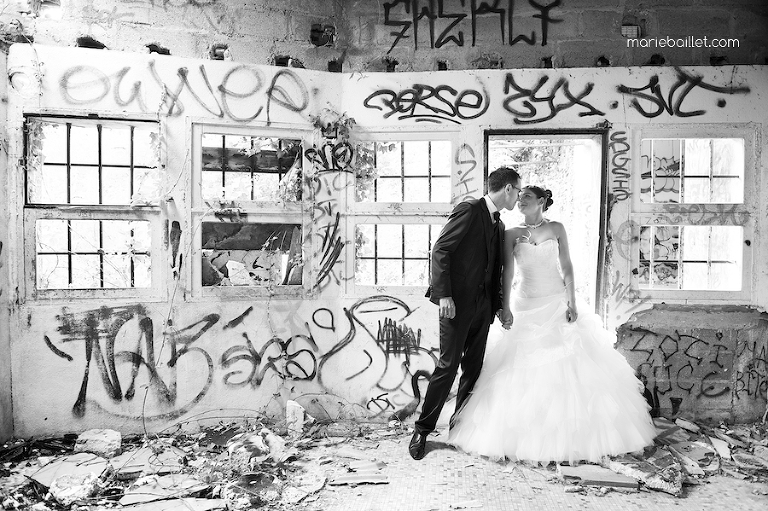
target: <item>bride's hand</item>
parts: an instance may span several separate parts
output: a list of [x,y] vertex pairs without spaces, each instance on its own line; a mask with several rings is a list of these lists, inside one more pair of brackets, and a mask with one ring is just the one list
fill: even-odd
[[569,304],[566,313],[566,317],[568,322],[571,323],[576,321],[578,317],[578,312],[576,307]]

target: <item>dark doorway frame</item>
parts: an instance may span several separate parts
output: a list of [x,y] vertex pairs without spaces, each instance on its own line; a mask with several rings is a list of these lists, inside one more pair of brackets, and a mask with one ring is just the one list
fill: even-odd
[[487,184],[489,152],[489,140],[491,136],[527,136],[543,138],[549,136],[590,136],[599,137],[601,145],[600,155],[600,198],[597,261],[597,267],[595,287],[595,311],[605,321],[605,300],[604,286],[607,273],[605,263],[607,259],[608,241],[608,216],[609,212],[608,165],[609,126],[598,128],[568,129],[488,129],[484,130],[483,143],[484,166],[483,173],[483,193],[487,193]]

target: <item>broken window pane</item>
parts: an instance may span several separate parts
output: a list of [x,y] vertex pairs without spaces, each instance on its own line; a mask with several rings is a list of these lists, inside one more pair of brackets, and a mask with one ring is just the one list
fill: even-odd
[[355,145],[356,197],[360,202],[450,202],[451,141],[412,140],[405,141],[363,142]]
[[640,228],[639,261],[639,286],[644,289],[673,289],[696,290],[739,291],[742,286],[742,258],[743,228],[739,226],[671,226],[647,225]]
[[265,286],[301,285],[303,280],[302,229],[300,223],[242,223],[202,222],[202,286]]
[[738,204],[744,201],[745,140],[735,138],[659,139],[643,139],[641,143],[641,175],[640,200],[646,203],[669,204],[681,203],[688,204],[698,203],[707,204]]
[[300,201],[302,193],[302,149],[301,140],[296,139],[256,136],[239,136],[207,133],[202,135],[202,173],[201,184],[203,200],[222,201]]
[[150,227],[148,221],[122,220],[81,220],[41,219],[36,221],[36,254],[35,261],[37,289],[85,289],[150,287]]
[[117,121],[90,122],[86,121],[43,120],[32,118],[27,121],[27,204],[129,205],[133,203],[156,204],[161,194],[160,186],[157,126],[151,123],[133,123]]
[[393,224],[358,224],[356,234],[355,283],[361,285],[423,286],[428,285],[430,266],[430,249],[440,232],[442,225],[416,224]]

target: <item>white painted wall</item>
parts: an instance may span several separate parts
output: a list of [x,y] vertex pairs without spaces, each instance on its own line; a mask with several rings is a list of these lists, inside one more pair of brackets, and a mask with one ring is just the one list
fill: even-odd
[[[128,300],[28,300],[21,285],[23,281],[22,196],[23,114],[37,113],[159,119],[166,138],[166,201],[161,213],[182,225],[182,248],[190,247],[190,130],[193,122],[257,126],[277,125],[312,131],[310,117],[329,105],[357,120],[360,132],[453,130],[457,135],[456,166],[473,185],[466,186],[454,176],[454,196],[481,195],[483,168],[483,129],[590,128],[609,123],[612,140],[631,140],[638,127],[687,125],[746,126],[757,131],[758,143],[755,165],[765,168],[762,135],[768,115],[761,107],[768,93],[768,67],[759,67],[546,69],[343,74],[106,51],[15,44],[8,55],[8,168],[2,182],[10,192],[3,215],[8,221],[1,258],[10,267],[0,275],[2,305],[10,311],[10,332],[0,329],[0,347],[10,344],[14,431],[17,436],[44,435],[104,426],[139,432],[145,426],[155,430],[197,414],[253,410],[279,414],[287,398],[297,400],[318,418],[361,417],[384,419],[413,402],[411,376],[419,370],[431,371],[434,363],[430,349],[437,346],[437,309],[418,293],[391,296],[381,293],[351,294],[343,279],[351,277],[352,243],[334,267],[342,283],[327,279],[306,299],[194,299],[190,294],[190,274],[187,269],[178,283],[169,275],[160,298],[140,303]],[[612,237],[606,316],[611,327],[622,325],[635,311],[650,308],[625,293],[631,273],[623,227],[629,220],[629,199],[615,202],[608,221]],[[762,203],[749,213],[757,226],[750,250],[754,277],[749,305],[764,310],[768,302],[766,257],[768,240],[758,236],[766,221],[766,206]],[[375,339],[379,322],[387,318],[422,332],[422,347],[408,357],[387,352]],[[140,366],[132,399],[125,395],[133,380],[125,352],[147,352],[146,336],[140,336],[139,321],[150,318],[156,356],[155,367]],[[312,267],[321,265],[321,237],[331,218],[317,211],[305,219],[312,233]],[[323,174],[317,193],[343,214],[351,207],[344,193],[333,189],[333,175]],[[394,112],[393,99],[409,88],[439,92]],[[613,154],[608,150],[609,190],[623,198]],[[621,86],[638,89],[654,98],[635,104],[636,95],[619,91]],[[260,360],[246,349],[245,334],[257,352],[267,346]],[[751,184],[766,197],[766,181],[758,178]],[[188,69],[189,86],[181,87],[178,71]],[[87,337],[93,338],[90,366],[86,361]],[[654,109],[664,107],[652,119],[638,109]],[[84,326],[90,317],[99,326],[89,334]],[[248,97],[221,94],[219,85]],[[176,365],[169,364],[174,343],[179,356]],[[701,217],[716,219],[722,215],[714,209]],[[658,92],[643,89],[658,79]],[[350,241],[350,230],[341,230],[342,241]],[[727,94],[729,87],[745,88],[744,92]],[[229,323],[253,307],[235,326]],[[719,93],[701,84],[724,88]],[[701,115],[681,116],[700,109]]]
[[[7,222],[0,222],[0,351],[3,355],[0,359],[0,388],[6,389],[0,392],[0,438],[9,438],[13,432],[13,417],[11,391],[12,387],[12,381],[10,357],[11,349],[9,320],[10,316],[9,281],[9,271],[13,265],[8,263],[8,248],[7,243],[8,237]],[[8,158],[0,158],[0,175],[7,176]],[[0,187],[0,204],[8,203],[6,187]],[[7,91],[7,82],[3,81],[0,85],[0,96],[6,97]],[[7,109],[3,108],[0,111],[0,123],[5,126]],[[5,132],[2,138],[5,148],[3,152],[7,154],[7,145],[8,137]],[[0,60],[5,66],[6,54],[1,54]],[[3,217],[7,214],[4,210]]]

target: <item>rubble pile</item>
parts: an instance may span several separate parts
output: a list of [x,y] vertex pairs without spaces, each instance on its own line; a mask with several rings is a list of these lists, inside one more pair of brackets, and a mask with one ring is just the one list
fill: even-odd
[[768,432],[765,424],[742,425],[730,427],[724,423],[714,426],[701,424],[682,418],[672,420],[660,417],[653,420],[658,432],[655,443],[640,452],[603,458],[602,466],[616,473],[635,479],[645,488],[665,492],[678,497],[683,496],[683,486],[700,484],[707,476],[720,474],[754,482],[768,482]]
[[[57,439],[12,441],[0,447],[0,509],[95,511],[114,509],[142,511],[191,510],[198,511],[263,509],[288,510],[309,504],[334,487],[389,484],[388,465],[375,456],[377,441],[386,437],[407,442],[412,430],[399,421],[376,425],[331,423],[321,425],[292,402],[282,422],[251,418],[229,423],[221,422],[205,428],[183,424],[172,434],[123,436],[112,430],[91,430]],[[602,465],[550,466],[551,478],[566,483],[565,492],[595,492],[654,490],[681,497],[685,485],[695,485],[716,474],[762,483],[768,482],[768,435],[765,424],[732,426],[698,424],[690,420],[654,418],[658,433],[655,444],[639,452],[604,459]]]

